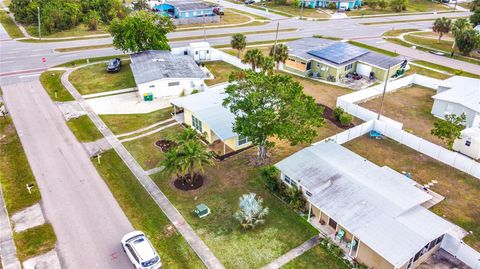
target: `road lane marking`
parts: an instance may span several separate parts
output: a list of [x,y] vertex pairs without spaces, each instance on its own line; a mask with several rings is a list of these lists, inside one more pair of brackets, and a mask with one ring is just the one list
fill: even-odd
[[16,76],[19,78],[26,78],[31,77],[40,76],[41,73],[38,73],[29,75]]

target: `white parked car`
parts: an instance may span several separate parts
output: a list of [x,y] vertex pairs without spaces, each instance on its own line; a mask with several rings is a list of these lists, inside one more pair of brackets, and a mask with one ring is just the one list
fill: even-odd
[[154,248],[151,243],[143,232],[139,231],[134,231],[127,234],[122,238],[121,243],[124,250],[136,269],[157,269],[161,268],[162,264],[159,256]]

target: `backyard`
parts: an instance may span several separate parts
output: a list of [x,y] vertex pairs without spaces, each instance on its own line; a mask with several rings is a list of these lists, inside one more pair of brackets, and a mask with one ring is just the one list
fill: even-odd
[[[426,0],[411,0],[407,1],[407,5],[406,10],[400,13],[421,12],[429,12],[450,10],[450,8],[443,4]],[[378,8],[374,9],[367,6],[369,5],[365,5],[360,9],[355,10],[347,13],[347,15],[352,16],[374,15],[383,14],[395,14],[399,13],[389,7],[385,9]]]
[[432,187],[433,191],[445,196],[445,200],[431,208],[431,210],[465,229],[472,233],[463,240],[478,251],[480,250],[480,207],[477,206],[480,202],[480,181],[473,177],[439,162],[408,147],[389,139],[385,139],[379,140],[371,139],[367,136],[362,137],[351,141],[343,145],[351,150],[380,166],[386,165],[399,172],[405,171],[412,174],[412,179],[421,184],[426,184],[434,180],[439,182]]
[[110,128],[113,133],[117,135],[138,130],[139,129],[143,128],[172,117],[171,113],[173,108],[168,108],[160,109],[153,112],[142,114],[117,114],[99,115],[105,124]]
[[[404,129],[431,142],[442,146],[446,146],[446,144],[436,137],[431,134],[430,132],[436,119],[431,113],[433,102],[432,96],[437,92],[433,89],[414,85],[411,87],[402,89],[386,95],[384,103],[384,108],[382,114],[387,117],[391,118],[404,124]],[[375,98],[359,105],[377,113],[378,113],[381,105],[381,97]]]
[[228,82],[229,76],[231,72],[236,71],[240,71],[240,69],[226,62],[222,61],[216,61],[212,62],[209,62],[205,63],[205,67],[209,70],[214,77],[214,79],[205,80],[205,84],[209,86],[214,85],[219,83]]
[[133,75],[130,66],[130,61],[123,60],[121,71],[117,73],[108,73],[106,70],[106,63],[101,63],[89,65],[78,69],[72,72],[69,78],[70,81],[77,90],[83,95],[103,92],[123,89],[136,87]]

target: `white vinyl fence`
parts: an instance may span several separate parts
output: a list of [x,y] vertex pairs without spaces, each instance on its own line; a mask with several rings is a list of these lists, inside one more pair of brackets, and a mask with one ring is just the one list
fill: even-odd
[[441,247],[442,248],[463,262],[467,265],[474,269],[480,269],[480,253],[464,243],[463,241],[453,236],[446,234],[442,242]]

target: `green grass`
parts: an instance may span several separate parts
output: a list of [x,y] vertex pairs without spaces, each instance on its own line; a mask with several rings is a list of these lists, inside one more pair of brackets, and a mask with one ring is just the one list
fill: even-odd
[[[371,22],[361,23],[363,25],[380,25],[386,24],[405,23],[411,22],[428,21],[434,21],[434,19],[410,19],[408,20],[392,20],[375,22]],[[462,18],[464,17],[450,17],[450,19],[453,19]]]
[[313,18],[320,19],[326,19],[330,18],[330,15],[325,13],[321,11],[317,11],[317,9],[308,8],[308,7],[303,8],[303,14],[301,7],[290,4],[281,5],[277,4],[273,1],[271,2],[264,2],[263,5],[264,7],[269,9],[269,11],[274,10],[280,12],[280,15],[287,15],[299,17],[300,16]]
[[223,61],[217,61],[213,62],[209,62],[205,63],[205,65],[215,78],[210,80],[205,80],[205,83],[209,86],[228,81],[229,74],[234,71],[239,71],[240,69],[230,64]]
[[265,17],[259,15],[246,12],[241,10],[235,9],[228,9],[238,13],[246,15],[252,17],[256,20],[268,20],[266,21],[270,20],[269,18]]
[[109,115],[99,115],[104,122],[111,130],[115,134],[121,134],[137,130],[141,128],[146,127],[153,124],[167,119],[171,117],[172,108],[169,107],[155,111],[150,113],[142,114],[131,114]]
[[73,67],[84,64],[87,64],[87,60],[90,62],[88,63],[98,62],[107,61],[114,58],[121,58],[127,60],[129,59],[124,57],[128,57],[128,55],[122,54],[119,55],[109,56],[96,57],[92,58],[80,59],[71,61],[55,66],[56,67]]
[[20,30],[14,22],[10,17],[6,11],[0,10],[0,22],[5,29],[8,34],[12,39],[24,37],[23,33]]
[[47,223],[18,233],[14,233],[14,240],[16,245],[17,251],[17,256],[20,261],[24,261],[29,258],[43,254],[55,248],[56,240],[57,242],[56,236],[53,229],[51,225]]
[[336,260],[332,259],[332,257],[328,255],[326,251],[322,245],[317,245],[311,249],[300,256],[291,261],[282,267],[282,269],[349,269],[350,267]]
[[473,73],[464,72],[464,71],[448,67],[424,61],[419,60],[415,60],[414,63],[424,66],[432,68],[438,70],[447,72],[451,74],[456,75],[474,78],[480,79],[480,75],[472,74]]
[[102,161],[100,165],[95,161],[93,162],[121,207],[131,222],[135,229],[145,232],[160,255],[165,268],[179,269],[182,268],[205,268],[199,259],[183,238],[178,232],[168,233],[167,227],[171,225],[168,219],[116,153],[114,150],[108,150],[102,156]]
[[[42,33],[42,38],[58,38],[75,37],[79,37],[93,35],[107,34],[105,30],[103,25],[100,25],[98,30],[96,31],[91,31],[83,24],[79,24],[79,25],[71,29],[61,31],[54,33],[48,34]],[[38,37],[38,27],[35,25],[30,25],[25,27],[27,31],[31,36]]]
[[372,46],[362,43],[354,41],[349,41],[347,42],[358,47],[360,47],[373,51],[389,56],[394,57],[400,56],[397,53],[389,51]]
[[123,143],[125,147],[133,156],[142,167],[143,169],[148,170],[157,167],[161,167],[161,162],[165,159],[165,154],[157,147],[153,144],[160,139],[175,140],[178,136],[184,129],[179,125],[175,125],[167,128],[159,132],[134,140]]
[[67,124],[71,130],[80,142],[92,142],[97,140],[104,137],[103,136],[91,120],[87,115],[83,115],[77,118],[67,121]]
[[108,73],[106,70],[106,63],[100,63],[83,67],[72,72],[69,78],[70,81],[77,90],[83,95],[104,92],[135,87],[136,86],[129,62],[124,60],[122,66],[121,71],[117,73]]
[[415,73],[421,75],[443,80],[449,78],[453,76],[443,73],[438,72],[418,66],[411,64],[410,63],[410,68],[406,73],[406,75],[410,75]]
[[55,51],[60,52],[70,52],[74,51],[91,50],[95,49],[110,48],[114,46],[111,44],[100,44],[102,45],[97,45],[81,46],[77,47],[59,48],[55,49]]
[[[72,101],[75,100],[61,82],[61,77],[65,71],[46,71],[41,74],[40,80],[44,88],[52,100],[61,102]],[[55,91],[57,91],[57,96],[55,96]]]
[[[249,42],[248,41],[247,46],[258,45],[273,45],[275,41],[276,40],[267,40],[265,41],[261,41]],[[276,41],[279,43],[283,43],[300,39],[301,38],[290,38],[288,39],[280,39]],[[225,44],[223,45],[218,45],[212,46],[215,48],[231,48],[231,45],[229,44]]]
[[0,117],[0,178],[4,197],[7,209],[10,216],[16,212],[32,205],[40,201],[41,196],[37,186],[33,189],[30,195],[26,188],[26,184],[36,183],[33,175],[12,121],[10,117]]
[[416,31],[418,31],[418,29],[413,29],[409,28],[411,29],[404,29],[390,30],[383,33],[383,36],[390,36],[388,37],[400,36],[401,34]]
[[442,4],[433,2],[428,0],[411,0],[407,2],[407,6],[406,10],[401,12],[397,12],[394,10],[388,7],[386,9],[382,9],[378,8],[374,9],[369,8],[368,5],[364,5],[361,9],[354,10],[347,13],[350,16],[376,15],[383,14],[398,14],[405,13],[424,12],[428,12],[448,10],[453,10]]

